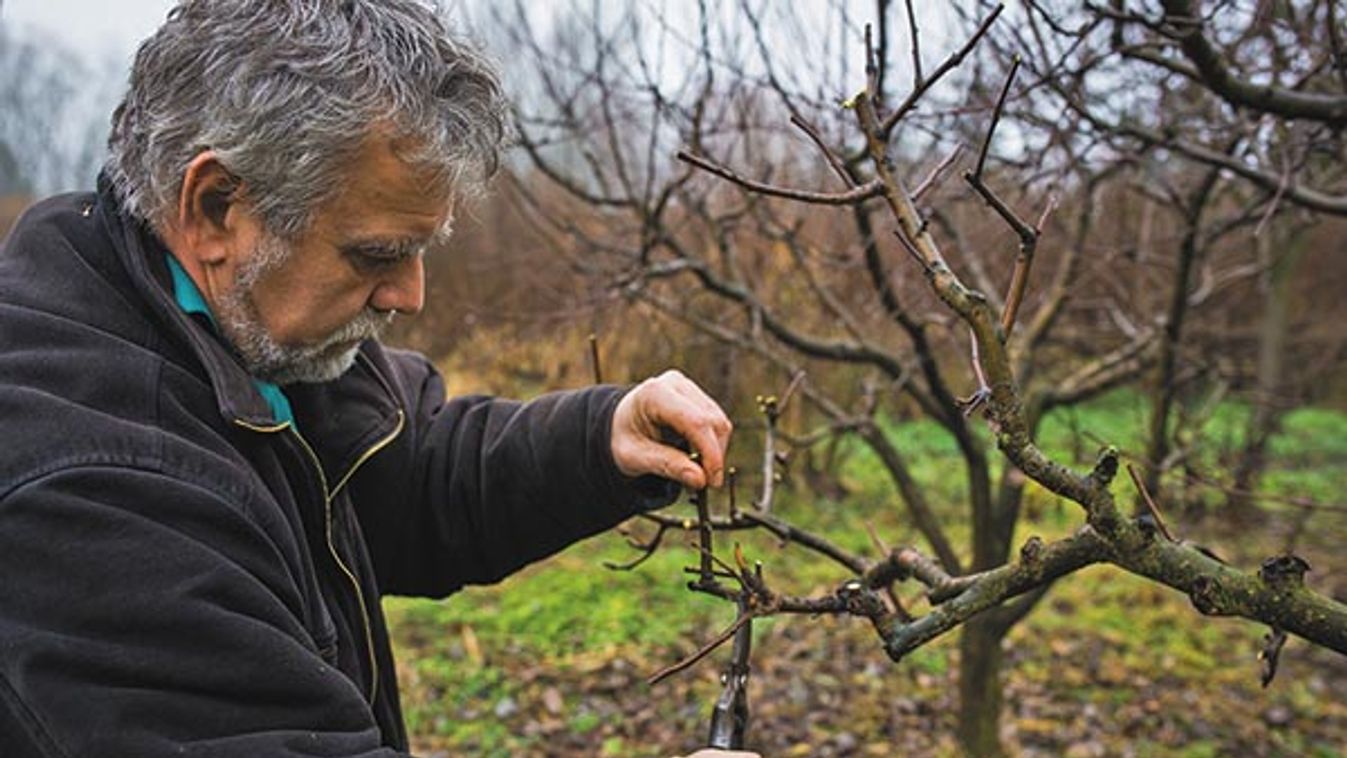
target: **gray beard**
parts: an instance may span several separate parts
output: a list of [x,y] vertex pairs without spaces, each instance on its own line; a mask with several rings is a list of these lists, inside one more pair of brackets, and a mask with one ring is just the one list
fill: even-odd
[[267,235],[240,268],[235,278],[234,287],[219,300],[217,317],[223,332],[243,361],[245,367],[252,376],[278,385],[327,382],[340,377],[353,365],[361,342],[367,339],[377,339],[392,321],[393,312],[380,312],[368,306],[351,320],[317,342],[293,347],[280,345],[265,329],[254,296],[254,289],[262,277],[282,264],[292,252],[286,242]]

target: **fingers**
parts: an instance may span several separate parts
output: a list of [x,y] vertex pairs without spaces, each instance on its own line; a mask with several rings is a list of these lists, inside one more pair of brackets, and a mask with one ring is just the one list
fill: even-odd
[[[619,469],[629,476],[652,473],[678,481],[689,488],[698,489],[708,485],[720,486],[724,480],[725,456],[733,427],[722,409],[698,386],[678,371],[668,371],[637,386],[620,401],[613,420],[613,455]],[[683,451],[662,442],[660,432],[663,426],[688,442],[690,448],[700,455],[700,464],[694,461]]]
[[708,486],[707,477],[701,465],[681,450],[670,446],[648,441],[641,441],[632,456],[637,474],[652,473],[678,482],[689,489],[699,489]]
[[700,467],[709,481],[702,485],[722,486],[724,480],[725,456],[732,428],[731,424],[718,405],[693,382],[679,375],[680,382],[674,385],[674,390],[685,404],[667,409],[669,414],[660,421],[687,441],[690,447],[700,455]]

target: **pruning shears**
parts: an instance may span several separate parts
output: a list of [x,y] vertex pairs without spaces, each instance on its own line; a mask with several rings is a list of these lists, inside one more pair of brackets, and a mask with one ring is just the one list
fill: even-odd
[[739,612],[744,620],[735,633],[730,662],[722,675],[723,688],[712,712],[708,747],[723,749],[741,749],[744,745],[744,738],[749,718],[749,709],[747,699],[747,684],[750,672],[749,666],[752,632],[752,618],[745,591],[739,598]]

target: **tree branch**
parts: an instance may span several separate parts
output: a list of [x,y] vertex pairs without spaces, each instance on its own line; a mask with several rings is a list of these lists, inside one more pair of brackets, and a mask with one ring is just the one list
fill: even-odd
[[879,183],[872,181],[845,192],[835,193],[824,193],[786,188],[755,181],[741,176],[732,170],[708,159],[693,154],[681,149],[677,154],[678,159],[721,177],[747,190],[762,194],[815,204],[830,205],[848,205],[881,195],[883,188]]
[[1198,0],[1161,0],[1169,23],[1183,25],[1175,34],[1183,53],[1193,64],[1203,83],[1215,93],[1233,105],[1273,114],[1289,119],[1307,119],[1321,122],[1336,128],[1347,126],[1347,95],[1300,91],[1267,85],[1256,85],[1230,71],[1219,52],[1203,34],[1204,23]]

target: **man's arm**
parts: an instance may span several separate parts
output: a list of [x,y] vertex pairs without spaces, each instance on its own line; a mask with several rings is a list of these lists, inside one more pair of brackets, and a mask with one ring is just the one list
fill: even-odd
[[323,660],[304,622],[303,600],[291,573],[284,533],[272,533],[251,510],[208,489],[156,471],[87,464],[61,470],[25,484],[0,499],[0,744],[6,756],[289,756],[396,756],[383,747],[373,714],[351,681]]
[[[526,404],[476,395],[447,401],[440,375],[418,354],[386,351],[409,418],[406,431],[385,450],[370,460],[352,481],[352,496],[384,593],[443,597],[465,584],[493,582],[584,537],[600,532],[643,510],[668,504],[677,493],[677,485],[658,474],[688,479],[688,467],[697,468],[681,450],[653,442],[664,426],[706,449],[706,459],[723,462],[723,444],[707,440],[728,439],[728,421],[708,435],[703,418],[721,413],[708,398],[694,411],[682,407],[686,379],[673,373],[631,389],[608,386],[545,395]],[[615,459],[615,447],[636,452]]]

